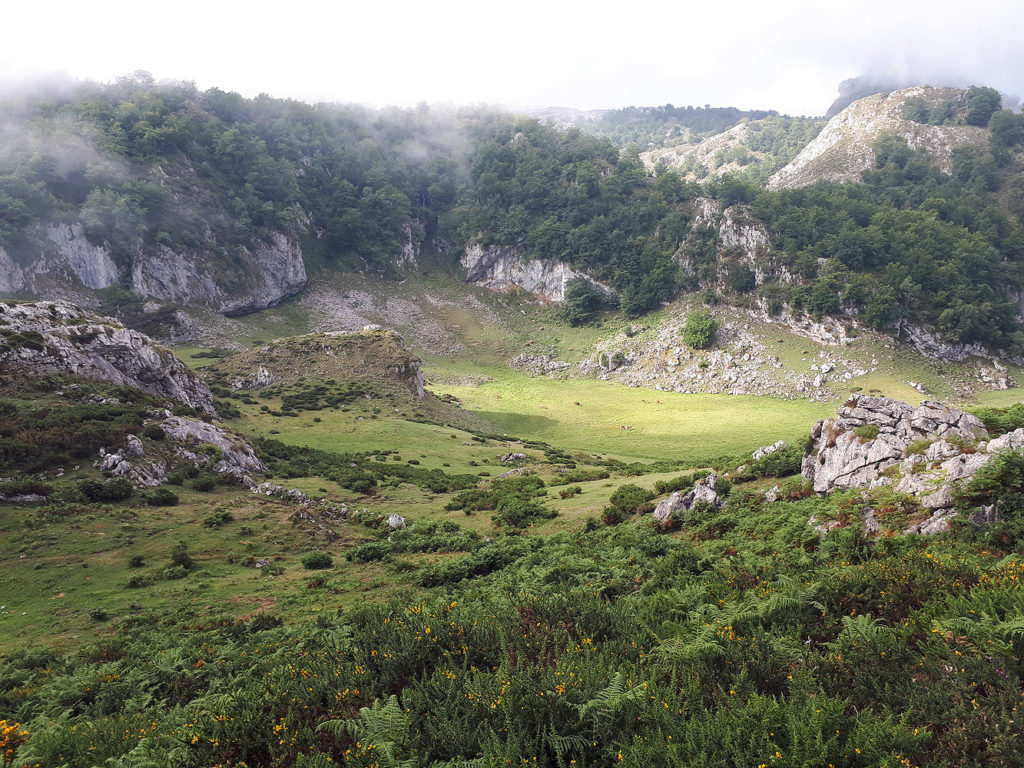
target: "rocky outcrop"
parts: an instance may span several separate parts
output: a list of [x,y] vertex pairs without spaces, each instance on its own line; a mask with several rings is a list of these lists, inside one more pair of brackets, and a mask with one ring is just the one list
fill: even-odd
[[269,343],[217,361],[204,369],[204,376],[213,384],[243,389],[255,389],[305,378],[379,381],[403,385],[418,398],[426,397],[420,359],[409,353],[401,336],[391,330],[364,330],[355,332],[339,331],[281,338]]
[[97,463],[99,469],[110,476],[128,479],[135,487],[144,488],[159,486],[167,482],[167,461],[147,457],[143,443],[138,436],[129,434],[126,438],[126,446],[116,451],[109,452],[105,449],[100,449],[100,458]]
[[659,503],[652,514],[654,521],[660,525],[667,525],[671,523],[673,517],[688,512],[697,502],[703,502],[717,508],[724,506],[724,502],[720,498],[718,494],[718,475],[712,474],[698,481],[692,489],[684,494],[675,492]]
[[815,447],[804,457],[802,472],[804,479],[812,483],[816,492],[823,493],[836,489],[868,486],[877,482],[882,471],[902,461],[910,444],[926,439],[944,438],[972,444],[989,436],[981,420],[962,411],[931,401],[924,401],[915,408],[899,400],[880,397],[853,396],[837,413],[837,417],[819,421],[811,432]]
[[14,254],[0,247],[0,293],[11,295],[72,295],[85,298],[85,289],[102,289],[128,279],[128,288],[140,295],[176,304],[208,306],[229,316],[243,315],[273,306],[302,290],[306,283],[306,275],[299,239],[277,231],[242,246],[224,248],[212,240],[203,244],[195,252],[180,252],[162,245],[144,248],[140,243],[127,266],[118,265],[106,243],[95,244],[86,237],[81,223],[39,223],[24,240],[27,244]]
[[207,385],[167,350],[158,346],[148,337],[137,331],[125,328],[114,320],[86,313],[70,303],[58,301],[25,303],[10,302],[0,303],[0,371],[33,375],[51,372],[65,373],[131,387],[174,400],[212,415],[214,411],[212,395]]
[[647,169],[652,172],[660,165],[679,169],[689,181],[698,181],[709,175],[715,176],[738,171],[747,166],[758,163],[764,159],[765,153],[749,149],[746,144],[751,134],[751,123],[745,122],[693,144],[682,144],[670,147],[662,147],[642,153],[640,157]]
[[560,302],[564,300],[566,287],[570,281],[580,278],[590,281],[611,295],[613,289],[599,283],[583,273],[576,271],[563,262],[545,259],[529,259],[521,248],[514,246],[492,246],[468,245],[460,262],[466,273],[465,281],[497,291],[523,290],[547,301]]
[[757,448],[752,454],[752,460],[757,461],[767,456],[787,449],[788,445],[785,440],[780,440],[770,445]]
[[790,283],[793,278],[784,265],[777,264],[772,253],[770,237],[766,226],[754,216],[748,207],[739,205],[724,208],[718,201],[705,197],[697,197],[693,203],[693,217],[688,237],[676,255],[676,260],[687,274],[694,275],[696,270],[691,254],[699,241],[710,233],[714,239],[719,265],[717,280],[720,288],[726,289],[726,282],[729,268],[738,265],[746,266],[754,274],[756,286],[772,279]]
[[930,108],[960,96],[963,92],[957,89],[920,86],[888,93],[878,93],[856,101],[830,120],[818,135],[787,165],[772,176],[767,185],[769,189],[799,188],[821,181],[846,182],[860,180],[862,172],[875,166],[874,143],[882,132],[891,132],[906,139],[911,149],[924,148],[931,160],[947,173],[952,173],[953,149],[960,146],[987,147],[987,129],[971,126],[928,125],[903,119],[902,107],[908,97],[922,97]]
[[[168,438],[182,444],[177,453],[195,463],[211,464],[214,471],[234,476],[251,486],[251,481],[245,482],[249,475],[265,473],[266,467],[256,454],[253,448],[244,439],[217,426],[194,418],[173,416],[165,412],[165,417],[160,426]],[[206,461],[201,460],[202,455],[208,457]]]
[[949,520],[955,516],[954,499],[957,485],[967,482],[998,452],[1024,449],[1024,428],[992,440],[982,422],[971,414],[933,401],[922,401],[917,407],[889,398],[854,396],[838,411],[836,417],[819,421],[812,431],[812,449],[803,459],[802,476],[819,494],[835,490],[892,485],[897,493],[913,494],[931,517],[908,528],[905,532],[932,533],[947,529]]
[[157,425],[166,437],[156,440],[151,438],[146,441],[135,435],[127,435],[125,445],[117,450],[100,449],[100,458],[93,464],[108,476],[126,478],[137,488],[150,488],[168,483],[168,472],[184,465],[231,476],[239,482],[251,488],[255,485],[251,475],[267,472],[265,466],[245,439],[220,427],[197,419],[174,416],[167,410],[151,411],[146,425]]
[[81,225],[77,223],[52,223],[36,231],[36,240],[40,244],[29,253],[13,254],[0,247],[0,292],[12,295],[30,295],[52,290],[63,285],[72,290],[76,288],[103,289],[115,283],[120,279],[120,271],[109,250],[105,246],[92,244],[85,237]]

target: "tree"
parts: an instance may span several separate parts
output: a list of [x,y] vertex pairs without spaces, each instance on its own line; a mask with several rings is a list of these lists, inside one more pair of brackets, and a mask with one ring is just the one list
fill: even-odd
[[683,337],[684,342],[693,349],[706,349],[713,343],[718,329],[718,323],[707,309],[698,309],[688,315]]
[[605,304],[605,295],[603,290],[593,282],[584,278],[574,278],[567,283],[563,302],[558,315],[572,326],[584,325],[592,320],[594,316]]
[[965,119],[968,125],[987,126],[993,114],[1001,109],[1001,97],[998,91],[993,88],[973,86],[968,89],[967,100],[967,113]]

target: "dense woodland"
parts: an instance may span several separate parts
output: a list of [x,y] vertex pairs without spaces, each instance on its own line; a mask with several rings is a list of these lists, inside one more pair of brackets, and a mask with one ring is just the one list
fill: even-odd
[[[595,127],[602,136],[484,109],[371,111],[355,106],[316,106],[262,96],[250,100],[214,88],[201,93],[189,84],[155,84],[142,73],[108,86],[84,86],[62,100],[9,105],[0,179],[0,246],[31,259],[34,221],[80,221],[91,240],[108,243],[122,264],[130,264],[133,253],[162,245],[230,264],[230,247],[274,230],[302,234],[309,265],[388,272],[406,241],[454,257],[465,243],[520,245],[528,257],[563,259],[615,288],[620,312],[638,315],[681,292],[717,287],[740,304],[759,297],[772,312],[786,305],[813,315],[857,313],[869,327],[897,332],[904,322],[933,324],[948,341],[1020,349],[1017,295],[1022,287],[1024,182],[1016,155],[1024,138],[1021,115],[999,110],[998,94],[980,87],[935,115],[919,114],[914,103],[905,110],[913,120],[993,124],[989,151],[957,150],[953,175],[944,174],[895,136],[878,140],[876,170],[866,173],[863,184],[823,184],[795,191],[766,192],[759,183],[814,134],[811,122],[725,109],[664,108],[610,112]],[[647,173],[628,127],[717,132],[741,120],[753,120],[751,147],[775,162],[694,185],[670,169]],[[755,286],[750,268],[731,264],[711,232],[692,231],[692,201],[703,194],[729,205],[744,204],[770,228],[774,249],[797,283]],[[678,267],[684,257],[692,266],[688,274]]]

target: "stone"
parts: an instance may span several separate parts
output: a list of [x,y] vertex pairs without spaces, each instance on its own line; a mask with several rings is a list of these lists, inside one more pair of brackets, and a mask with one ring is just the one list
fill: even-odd
[[777,452],[786,450],[789,447],[785,440],[780,440],[770,445],[757,448],[752,454],[752,459],[756,461],[766,456]]
[[51,372],[65,373],[143,390],[151,394],[171,399],[210,415],[214,415],[213,397],[207,385],[171,353],[140,332],[126,328],[115,320],[91,314],[66,301],[41,301],[3,305],[0,309],[5,329],[16,332],[34,331],[42,337],[38,345],[9,345],[0,337],[0,368],[6,371],[35,375]]
[[402,515],[392,513],[387,518],[387,525],[392,530],[400,530],[406,528],[406,520]]
[[508,453],[497,457],[500,462],[505,463],[512,463],[525,460],[528,457],[523,453]]
[[675,491],[666,499],[662,500],[657,506],[652,514],[653,518],[657,523],[664,524],[670,521],[672,517],[680,512],[687,512],[699,501],[703,501],[716,507],[724,506],[717,493],[718,481],[717,475],[712,474],[698,481],[692,490],[684,494]]

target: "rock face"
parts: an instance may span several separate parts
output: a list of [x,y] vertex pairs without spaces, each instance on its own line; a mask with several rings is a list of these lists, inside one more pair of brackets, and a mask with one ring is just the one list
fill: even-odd
[[955,516],[953,492],[958,484],[969,481],[996,453],[1024,448],[1024,428],[987,442],[989,435],[981,421],[972,415],[937,402],[923,400],[917,407],[889,398],[854,396],[837,413],[836,417],[819,421],[812,431],[813,448],[803,459],[802,476],[819,494],[834,490],[892,485],[895,491],[916,496],[922,508],[932,514],[927,520],[908,528],[905,532],[932,533],[948,529],[948,520]]
[[687,512],[699,501],[703,501],[715,507],[725,506],[717,494],[718,482],[717,475],[712,474],[698,481],[693,489],[684,494],[677,492],[672,493],[670,497],[660,502],[652,514],[656,523],[663,525],[668,524],[674,515]]
[[693,220],[687,240],[676,256],[677,263],[690,275],[696,274],[696,269],[689,254],[698,238],[702,239],[710,235],[714,240],[719,261],[718,288],[725,289],[729,267],[742,264],[753,272],[756,286],[772,279],[787,283],[792,282],[793,278],[784,265],[777,264],[773,258],[770,237],[766,226],[754,216],[748,207],[739,205],[723,208],[719,202],[710,198],[698,197],[693,204]]
[[[84,289],[102,289],[124,280],[130,280],[129,288],[140,295],[177,304],[209,306],[229,316],[243,315],[273,306],[302,290],[307,282],[299,239],[276,231],[247,245],[223,249],[215,242],[204,243],[195,253],[177,252],[162,245],[132,253],[130,266],[121,266],[114,260],[108,245],[90,243],[79,223],[50,223],[36,226],[25,241],[33,244],[14,254],[0,247],[0,293],[11,295],[72,295],[85,297]],[[229,251],[230,270],[217,261]]]
[[110,476],[126,478],[137,488],[155,487],[167,483],[169,469],[185,464],[231,476],[251,489],[255,484],[250,475],[266,472],[266,467],[246,440],[221,428],[198,419],[174,416],[167,410],[151,411],[147,425],[158,425],[167,438],[159,441],[146,443],[136,435],[127,435],[125,446],[116,451],[100,450],[100,457],[94,465]]
[[911,149],[924,148],[932,161],[947,173],[952,173],[952,150],[959,146],[983,147],[987,145],[987,130],[972,126],[935,126],[904,120],[901,108],[908,97],[922,97],[929,107],[960,97],[964,92],[958,89],[920,86],[896,91],[888,94],[880,93],[858,100],[831,119],[822,131],[786,166],[773,175],[767,185],[769,189],[797,188],[821,181],[859,181],[863,171],[875,167],[874,142],[883,131],[890,131],[906,139]]
[[[180,449],[178,454],[195,462],[200,455],[207,456],[215,472],[233,475],[241,479],[253,474],[266,473],[266,468],[253,449],[245,440],[228,432],[222,428],[195,418],[173,416],[166,412],[160,427],[169,438],[185,446]],[[203,446],[203,451],[191,450]]]
[[51,290],[62,285],[79,285],[91,289],[105,288],[118,281],[120,272],[107,247],[93,245],[86,239],[80,224],[57,223],[41,228],[37,234],[42,245],[35,253],[15,255],[0,247],[0,292],[11,294],[31,294]]
[[572,280],[580,278],[590,281],[609,294],[614,292],[611,288],[596,282],[583,273],[574,270],[563,262],[544,259],[529,259],[521,248],[513,246],[493,246],[486,248],[479,245],[468,245],[460,262],[467,273],[464,281],[498,291],[521,289],[547,301],[560,302],[564,300],[566,286]]
[[169,398],[212,415],[214,411],[212,395],[207,385],[167,350],[159,347],[144,334],[125,328],[115,321],[86,313],[70,303],[59,301],[26,303],[0,302],[0,371],[36,375],[49,372],[60,372],[132,387],[160,396]]

